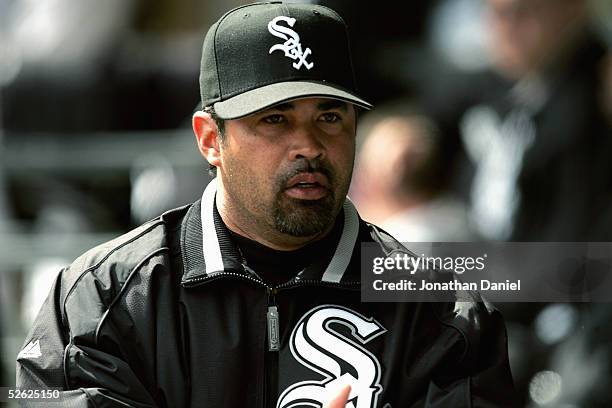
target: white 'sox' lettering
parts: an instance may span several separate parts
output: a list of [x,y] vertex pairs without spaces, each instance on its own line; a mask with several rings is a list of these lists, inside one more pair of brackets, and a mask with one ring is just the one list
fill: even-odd
[[[362,346],[387,331],[374,318],[367,318],[356,312],[345,307],[334,305],[324,305],[311,310],[304,315],[297,324],[290,338],[290,350],[295,359],[303,365],[322,376],[322,380],[309,380],[298,382],[288,387],[279,398],[276,408],[287,408],[301,406],[321,407],[327,402],[330,392],[345,384],[351,385],[351,391],[346,408],[373,408],[377,406],[378,395],[383,391],[380,383],[381,367],[376,357]],[[341,325],[350,329],[351,334],[350,338],[333,329]],[[348,373],[347,366],[353,368]]]
[[[268,31],[273,35],[286,41],[284,43],[273,45],[269,50],[269,54],[271,54],[275,51],[282,51],[286,57],[288,57],[295,61],[298,61],[292,64],[294,68],[299,70],[304,65],[309,71],[315,64],[306,60],[306,59],[312,52],[310,48],[303,50],[300,41],[300,37],[294,30],[289,28],[294,26],[296,19],[284,16],[276,17],[268,23]],[[282,21],[287,23],[289,27],[278,24]]]

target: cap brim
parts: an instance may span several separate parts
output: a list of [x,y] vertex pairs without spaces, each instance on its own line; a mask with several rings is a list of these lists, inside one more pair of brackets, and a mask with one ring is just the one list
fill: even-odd
[[316,97],[336,99],[342,100],[356,105],[366,109],[371,109],[372,105],[366,101],[351,93],[331,85],[318,82],[306,81],[291,81],[287,82],[281,82],[272,84],[242,93],[227,100],[215,103],[214,108],[217,115],[223,119],[235,119],[249,115],[281,103],[297,99],[309,97]]

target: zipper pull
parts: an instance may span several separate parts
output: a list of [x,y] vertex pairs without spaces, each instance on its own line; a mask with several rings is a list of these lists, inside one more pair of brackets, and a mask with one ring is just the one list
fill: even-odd
[[279,318],[277,306],[269,306],[267,313],[268,342],[268,351],[279,351]]

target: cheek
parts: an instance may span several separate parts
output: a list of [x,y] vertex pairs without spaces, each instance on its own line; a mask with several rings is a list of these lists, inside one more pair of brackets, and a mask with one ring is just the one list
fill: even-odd
[[227,150],[222,154],[224,170],[229,179],[229,181],[234,187],[234,191],[245,198],[258,199],[264,199],[270,196],[275,179],[275,160],[271,155],[269,149],[263,146],[249,146],[244,144],[240,149]]
[[245,156],[245,160],[247,163],[245,170],[247,177],[254,180],[257,180],[260,185],[263,185],[262,190],[264,190],[274,183],[274,181],[277,176],[278,169],[281,165],[283,156],[278,153],[278,146],[263,145],[261,144],[250,150]]

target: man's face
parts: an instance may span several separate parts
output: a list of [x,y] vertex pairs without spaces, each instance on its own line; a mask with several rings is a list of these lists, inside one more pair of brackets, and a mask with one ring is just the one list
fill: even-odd
[[327,231],[333,224],[347,193],[352,171],[355,151],[355,110],[353,105],[333,99],[309,98],[288,102],[240,119],[226,121],[224,141],[220,144],[220,164],[218,168],[225,193],[225,206],[239,224],[256,228],[260,231],[299,237],[312,237]]

